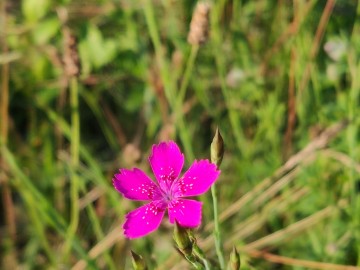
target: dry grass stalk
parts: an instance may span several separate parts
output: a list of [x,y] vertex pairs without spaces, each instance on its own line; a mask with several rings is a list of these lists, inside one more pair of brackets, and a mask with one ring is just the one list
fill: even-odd
[[296,259],[282,256],[276,255],[270,253],[254,250],[248,252],[248,253],[251,257],[262,258],[263,258],[268,261],[275,263],[287,265],[291,265],[300,267],[304,267],[308,269],[312,269],[337,270],[359,270],[360,268],[355,266],[342,265],[327,263],[319,262],[304,260]]
[[[337,134],[347,126],[348,122],[346,121],[341,121],[331,126],[324,131],[317,137],[312,141],[302,150],[288,159],[288,161],[274,173],[274,175],[266,178],[250,191],[235,202],[228,208],[221,213],[220,217],[220,221],[223,221],[227,219],[238,212],[241,208],[259,194],[262,193],[276,181],[280,179],[293,170],[301,163],[309,159],[309,157],[317,151],[324,148]],[[208,231],[213,228],[213,223],[209,223],[205,229]]]
[[[108,250],[117,243],[121,241],[125,241],[125,239],[123,235],[123,230],[120,226],[116,226],[112,231],[107,234],[103,240],[99,242],[92,248],[91,249],[88,254],[91,259],[95,259],[107,250]],[[86,269],[87,265],[86,261],[82,260],[79,260],[72,268],[72,270],[79,270]]]
[[275,232],[257,240],[242,247],[239,250],[244,252],[248,252],[255,249],[259,249],[271,246],[275,246],[278,244],[295,235],[299,234],[304,231],[327,218],[328,218],[337,213],[338,208],[343,208],[349,203],[345,200],[340,200],[337,206],[329,206],[304,219],[292,224],[289,226],[281,230]]

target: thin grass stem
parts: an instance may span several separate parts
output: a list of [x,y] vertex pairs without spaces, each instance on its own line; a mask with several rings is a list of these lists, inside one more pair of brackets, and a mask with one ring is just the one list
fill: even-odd
[[[158,31],[156,24],[152,1],[148,0],[143,0],[144,4],[144,12],[147,25],[149,29],[150,37],[155,49],[156,59],[158,63],[160,71],[161,78],[163,82],[164,86],[165,95],[167,99],[173,110],[175,110],[176,118],[176,123],[180,138],[184,146],[185,152],[189,159],[194,159],[194,155],[193,150],[191,146],[191,141],[188,129],[185,122],[181,108],[180,110],[179,108],[181,104],[177,107],[177,102],[174,83],[171,81],[171,77],[169,71],[169,66],[164,56]],[[183,92],[185,93],[187,84],[185,79],[183,88],[184,88]],[[194,60],[196,55],[194,51]],[[188,76],[190,77],[190,73]]]
[[[92,226],[93,226],[95,234],[97,238],[98,242],[99,242],[105,238],[105,236],[102,230],[100,222],[96,214],[93,206],[91,205],[93,204],[88,204],[86,208],[90,218]],[[117,269],[109,253],[109,249],[104,252],[104,257],[106,261],[108,269],[115,270]]]
[[[352,163],[348,171],[349,179],[352,187],[352,191],[350,195],[352,212],[353,214],[353,229],[358,248],[357,251],[357,266],[360,266],[360,233],[358,229],[360,225],[360,197],[356,188],[356,174],[355,165],[356,161],[359,157],[356,150],[357,148],[357,135],[359,131],[360,123],[358,118],[359,112],[358,113],[360,92],[360,80],[358,75],[360,72],[360,63],[357,57],[355,48],[359,46],[360,42],[360,38],[357,36],[360,29],[360,24],[358,20],[355,23],[351,37],[352,47],[349,51],[348,56],[348,63],[351,76],[351,86],[348,97],[348,116],[350,123],[347,129],[347,142],[349,155]],[[360,1],[358,1],[356,14],[359,19],[360,14]]]
[[[9,63],[5,62],[2,66],[1,74],[0,105],[0,147],[6,147],[8,141],[9,119],[9,88],[10,70]],[[4,217],[6,225],[6,231],[12,242],[16,242],[16,224],[15,209],[8,177],[5,173],[0,174],[1,191],[3,204],[4,208]],[[8,1],[0,1],[0,39],[1,53],[8,54],[8,48],[6,32],[7,21],[6,2]],[[6,172],[7,165],[0,154],[0,171]]]
[[225,268],[225,264],[223,252],[222,247],[221,236],[219,223],[218,210],[218,204],[215,184],[214,183],[211,187],[211,191],[213,203],[214,223],[214,233],[215,245],[217,256],[219,260],[220,268],[223,269]]
[[65,261],[66,261],[72,246],[72,242],[76,233],[78,227],[79,221],[79,177],[77,173],[77,169],[79,164],[79,158],[80,136],[80,124],[78,102],[78,82],[76,77],[72,77],[70,81],[70,103],[72,111],[71,114],[71,181],[70,186],[71,214],[70,223],[68,228],[66,241],[64,247],[64,257]]
[[49,244],[48,240],[45,234],[46,231],[44,227],[44,223],[40,221],[43,220],[38,217],[42,215],[37,211],[37,209],[30,206],[36,204],[33,197],[29,193],[26,197],[27,205],[29,205],[28,210],[29,215],[34,225],[36,233],[37,233],[44,251],[46,254],[51,264],[54,266],[56,265],[56,259]]
[[[191,51],[189,56],[187,62],[183,77],[181,83],[179,91],[177,98],[177,104],[180,105],[183,103],[188,85],[192,74],[194,65],[199,48],[199,45],[192,45],[191,47]],[[180,109],[179,107],[181,106],[178,106],[179,110]]]
[[[40,209],[38,209],[40,214],[41,212],[44,216],[43,221],[47,223],[59,233],[63,238],[67,238],[67,233],[66,229],[68,228],[67,224],[64,219],[60,216],[56,210],[48,200],[44,196],[34,185],[33,183],[20,168],[20,166],[15,158],[15,155],[5,147],[1,149],[1,153],[8,165],[11,172],[15,177],[13,183],[12,183],[20,195],[22,197],[26,199],[28,195],[26,194],[29,193],[36,201],[36,206]],[[76,252],[88,263],[89,269],[97,269],[94,263],[88,256],[86,252],[80,243],[79,239],[75,236],[71,244]]]
[[152,1],[148,0],[143,0],[144,4],[144,13],[146,21],[148,27],[151,40],[154,46],[156,58],[159,68],[164,86],[165,95],[168,100],[170,104],[174,104],[175,101],[174,88],[171,82],[170,77],[169,71],[168,64],[164,58],[163,51],[157,27],[153,8]]
[[220,52],[222,42],[221,41],[222,38],[220,28],[219,30],[221,12],[224,7],[225,1],[219,1],[216,6],[216,7],[212,13],[212,22],[211,26],[212,36],[212,41],[214,49],[214,54],[216,65],[216,67],[220,82],[221,90],[225,100],[226,106],[229,112],[229,118],[231,126],[238,149],[246,158],[249,151],[245,151],[245,149],[249,149],[250,144],[245,147],[246,142],[240,119],[239,118],[237,113],[234,109],[232,102],[232,98],[226,84],[225,77],[225,67],[223,57]]

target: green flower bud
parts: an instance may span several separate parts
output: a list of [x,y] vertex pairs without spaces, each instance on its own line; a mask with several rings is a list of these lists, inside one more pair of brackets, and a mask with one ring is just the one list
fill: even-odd
[[186,228],[181,227],[181,224],[180,226],[176,220],[174,230],[174,239],[176,243],[179,250],[186,256],[188,256],[192,254],[193,243],[189,237],[189,235]]
[[224,144],[223,139],[218,128],[217,127],[215,135],[211,144],[211,162],[217,165],[217,167],[219,167],[222,161],[224,153]]
[[230,270],[240,270],[240,256],[235,247],[234,245],[232,252],[230,254],[230,260],[229,267],[230,265]]
[[142,256],[137,254],[133,251],[131,249],[132,261],[132,262],[134,270],[147,270],[148,268],[145,261],[142,257]]

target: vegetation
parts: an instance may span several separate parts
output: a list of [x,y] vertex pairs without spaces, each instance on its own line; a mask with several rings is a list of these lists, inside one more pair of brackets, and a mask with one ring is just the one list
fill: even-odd
[[[152,145],[160,141],[174,139],[185,153],[187,167],[196,159],[209,158],[211,141],[218,126],[222,134],[225,149],[220,176],[215,189],[200,198],[204,202],[202,226],[191,233],[209,261],[217,260],[222,251],[226,263],[239,251],[242,269],[360,269],[360,129],[360,1],[313,0],[277,1],[226,0],[210,1],[209,26],[201,25],[204,37],[197,41],[187,37],[193,12],[197,1],[113,0],[1,0],[0,21],[1,64],[0,137],[0,197],[0,269],[132,269],[131,252],[151,269],[186,269],[191,267],[175,249],[172,234],[175,227],[164,220],[159,230],[146,237],[130,241],[125,238],[121,228],[125,214],[139,205],[124,199],[112,186],[112,176],[121,168],[150,170],[147,159]],[[214,240],[212,193],[216,195],[219,221],[216,231],[222,242]]]

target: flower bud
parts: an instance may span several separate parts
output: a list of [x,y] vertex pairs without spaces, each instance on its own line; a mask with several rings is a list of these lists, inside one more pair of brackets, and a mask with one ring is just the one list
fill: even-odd
[[223,139],[218,128],[217,127],[215,135],[211,144],[211,162],[217,165],[217,167],[219,167],[222,161],[224,153],[224,144]]
[[134,270],[147,270],[148,268],[145,261],[142,257],[142,256],[137,254],[133,251],[131,249],[132,261],[132,262]]
[[193,244],[189,237],[189,235],[186,228],[181,227],[181,224],[180,226],[176,220],[174,230],[174,239],[176,243],[179,250],[186,256],[187,256],[191,255],[193,246]]
[[230,260],[229,265],[231,270],[240,270],[240,264],[241,266],[240,260],[240,256],[235,247],[234,245],[232,252],[230,254]]

